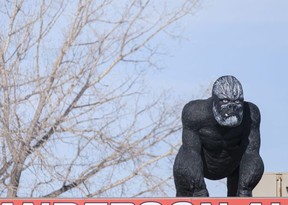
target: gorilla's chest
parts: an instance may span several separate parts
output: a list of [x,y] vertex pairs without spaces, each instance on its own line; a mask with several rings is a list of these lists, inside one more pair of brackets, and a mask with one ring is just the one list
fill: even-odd
[[243,154],[245,150],[246,142],[245,132],[240,127],[228,129],[221,129],[211,126],[213,127],[205,127],[199,130],[199,134],[202,144],[202,156],[203,160],[204,170],[205,177],[212,179],[219,179],[224,177],[230,174],[238,167]]
[[199,134],[202,144],[202,146],[208,150],[215,150],[215,152],[222,150],[231,150],[231,151],[238,148],[241,144],[245,137],[245,133],[243,130],[241,126],[233,128],[224,128],[216,126],[211,126],[209,127],[204,127],[199,130]]

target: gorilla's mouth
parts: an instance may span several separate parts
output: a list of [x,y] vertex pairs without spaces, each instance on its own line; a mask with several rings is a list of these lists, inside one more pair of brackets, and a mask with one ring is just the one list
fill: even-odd
[[229,126],[233,127],[239,125],[240,121],[239,120],[238,115],[232,114],[225,114],[225,118],[223,119],[224,123],[225,126]]
[[234,113],[226,113],[223,115],[227,118],[232,117],[238,117],[238,115]]

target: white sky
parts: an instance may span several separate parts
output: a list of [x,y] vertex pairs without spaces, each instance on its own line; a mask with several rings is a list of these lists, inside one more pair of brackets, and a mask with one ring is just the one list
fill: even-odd
[[[164,40],[167,52],[173,56],[162,58],[165,69],[158,73],[154,74],[152,81],[153,86],[170,88],[188,102],[194,96],[198,94],[201,87],[206,87],[219,77],[223,75],[231,74],[238,78],[243,85],[245,100],[257,104],[261,111],[262,118],[261,129],[261,136],[262,142],[261,153],[265,166],[265,172],[288,172],[288,76],[288,0],[204,0],[200,11],[186,21],[184,35],[189,39],[177,43]],[[225,196],[227,190],[222,191],[224,186],[218,183],[209,188],[211,196]]]

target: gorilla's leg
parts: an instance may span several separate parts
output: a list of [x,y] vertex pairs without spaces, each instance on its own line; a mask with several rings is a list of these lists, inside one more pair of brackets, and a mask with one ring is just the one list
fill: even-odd
[[257,152],[246,152],[243,156],[240,165],[239,175],[238,190],[237,195],[240,196],[252,196],[252,191],[256,185],[257,185],[261,178],[263,174],[264,170],[264,165],[262,160],[260,156]]
[[233,196],[237,196],[238,183],[239,177],[239,168],[237,168],[231,175],[227,177],[227,196],[229,197]]

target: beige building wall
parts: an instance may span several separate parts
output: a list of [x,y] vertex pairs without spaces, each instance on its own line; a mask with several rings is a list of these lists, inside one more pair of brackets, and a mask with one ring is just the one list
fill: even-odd
[[265,173],[262,177],[262,178],[256,187],[254,188],[253,193],[253,197],[288,197],[288,173]]

